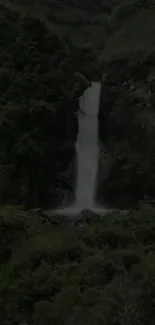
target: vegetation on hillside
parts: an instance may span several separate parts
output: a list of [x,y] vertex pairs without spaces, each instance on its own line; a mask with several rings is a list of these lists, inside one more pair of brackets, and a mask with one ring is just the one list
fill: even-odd
[[99,190],[99,195],[101,200],[107,200],[115,206],[133,206],[138,200],[147,197],[154,198],[155,188],[155,158],[154,141],[155,99],[155,46],[155,1],[147,0],[138,0],[136,1],[130,1],[126,4],[122,4],[116,8],[111,15],[108,25],[108,36],[100,58],[101,62],[104,60],[103,88],[101,96],[100,123],[100,135],[103,142],[106,143],[109,154],[111,158],[111,172],[101,186]]
[[[141,162],[145,148],[153,148],[148,139],[154,134],[153,103],[149,107],[150,115],[147,114],[148,110],[141,110],[138,105],[145,101],[141,97],[137,102],[137,110],[129,108],[135,106],[130,97],[132,84],[131,80],[136,72],[136,66],[141,65],[145,66],[145,57],[154,45],[154,21],[155,9],[153,0],[119,1],[110,1],[107,6],[106,0],[90,1],[37,1],[25,1],[21,4],[20,0],[0,1],[1,30],[0,55],[0,132],[1,136],[0,147],[0,183],[1,203],[20,204],[31,206],[56,206],[61,200],[65,190],[71,200],[73,189],[65,186],[64,175],[73,161],[75,140],[77,131],[76,112],[78,108],[78,98],[88,86],[90,81],[101,79],[103,68],[110,73],[105,64],[107,60],[111,63],[113,58],[125,56],[129,60],[128,75],[124,75],[124,82],[129,78],[128,85],[122,84],[120,89],[113,92],[112,85],[110,83],[110,103],[104,105],[104,113],[108,110],[109,120],[104,122],[101,127],[103,134],[107,124],[109,129],[113,126],[113,134],[118,139],[121,134],[126,142],[130,138],[132,143],[128,143],[128,152],[133,144],[139,146]],[[127,172],[125,186],[134,170],[140,165],[132,164],[133,156],[137,158],[137,152],[129,157],[128,165],[130,165],[131,172]],[[133,182],[141,183],[141,170]],[[112,154],[116,153],[116,142],[112,148]],[[141,50],[141,62],[136,58]],[[148,165],[151,170],[154,174],[153,164]],[[151,192],[153,188],[154,177],[152,177]],[[116,71],[117,77],[121,74],[120,70]],[[124,123],[125,134],[121,127]],[[142,187],[146,187],[144,179]],[[122,122],[126,114],[126,121]],[[130,114],[130,123],[127,122]],[[144,172],[147,170],[144,163]],[[127,107],[129,115],[125,112]]]
[[154,294],[155,278],[154,274],[155,262],[155,223],[154,218],[155,210],[147,206],[142,206],[139,211],[132,211],[126,215],[122,216],[118,213],[109,214],[95,224],[82,224],[78,227],[67,225],[59,228],[51,226],[48,222],[44,222],[39,216],[24,212],[22,208],[12,207],[2,208],[0,214],[0,260],[1,264],[0,275],[0,295],[1,299],[0,308],[0,324],[10,325],[15,324],[32,324],[36,325],[61,324],[79,325],[90,324],[102,325],[106,324],[115,325],[127,324],[132,325],[149,325],[153,324],[154,314]]
[[155,90],[154,85],[155,77],[154,73],[155,61],[155,56],[153,48],[151,53],[144,52],[141,57],[135,56],[123,59],[117,59],[107,65],[107,74],[104,80],[104,90],[102,94],[101,106],[100,133],[103,141],[106,141],[112,161],[111,172],[107,179],[102,186],[100,195],[103,196],[102,189],[106,198],[112,200],[114,205],[117,204],[117,206],[129,204],[131,206],[137,202],[137,200],[142,199],[147,196],[154,199],[155,187],[155,163],[154,134],[154,121],[155,113],[154,106]]
[[87,79],[80,74],[76,68],[72,55],[67,45],[59,34],[52,30],[45,21],[34,16],[1,4],[0,9],[0,36],[1,40],[0,45],[0,131],[1,138],[0,145],[0,166],[1,174],[0,181],[1,203],[27,204],[30,206],[47,205],[49,195],[50,197],[51,206],[57,204],[59,200],[55,188],[58,187],[57,180],[68,167],[74,155],[74,144],[76,137],[76,131],[77,127],[75,117],[75,113],[78,108],[78,98],[88,85]]
[[[84,6],[83,2],[69,1],[56,3],[55,1],[26,1],[21,4],[19,0],[6,1],[0,0],[0,22],[1,26],[0,33],[0,79],[1,83],[0,90],[0,133],[1,137],[0,146],[1,151],[0,158],[0,203],[24,204],[30,207],[45,206],[53,207],[61,202],[65,191],[69,192],[66,197],[72,198],[72,189],[67,187],[63,180],[64,176],[74,157],[74,146],[77,130],[77,126],[75,114],[78,109],[78,98],[89,84],[89,80],[101,78],[102,69],[98,62],[99,54],[99,48],[103,46],[106,31],[105,26],[108,13],[103,8],[106,2],[102,1],[94,4],[86,1]],[[79,25],[74,17],[75,15],[79,21]],[[110,6],[116,5],[111,2]],[[87,33],[88,26],[89,36]],[[69,21],[70,17],[73,21]]]
[[[84,1],[80,0],[32,0],[16,0],[6,1],[0,0],[0,7],[0,200],[1,206],[0,215],[0,324],[5,325],[130,325],[152,325],[154,321],[155,293],[155,209],[143,204],[138,211],[132,210],[125,215],[115,212],[89,224],[83,221],[78,226],[63,222],[62,226],[55,226],[32,210],[26,211],[25,207],[56,207],[67,192],[70,201],[72,197],[72,189],[63,181],[75,154],[75,142],[77,131],[76,113],[78,109],[78,99],[92,79],[99,79],[102,74],[102,60],[105,64],[106,80],[101,108],[100,121],[101,140],[107,143],[113,163],[109,178],[104,185],[104,190],[117,200],[117,194],[121,192],[121,201],[125,201],[124,194],[131,194],[136,198],[145,194],[154,194],[155,189],[154,112],[154,81],[149,79],[154,65],[154,15],[154,0],[121,1],[113,0]],[[144,80],[140,97],[138,92]],[[113,62],[113,56],[121,60]],[[143,55],[139,57],[139,49]],[[111,63],[106,67],[107,60]]]
[[155,13],[155,0],[137,0],[135,1],[129,1],[128,3],[119,5],[112,13],[108,22],[108,29],[109,37],[107,38],[106,45],[104,49],[102,58],[106,61],[112,61],[118,59],[130,59],[135,57],[139,55],[140,57],[145,53],[151,52],[154,48],[155,36],[155,19],[154,21]]

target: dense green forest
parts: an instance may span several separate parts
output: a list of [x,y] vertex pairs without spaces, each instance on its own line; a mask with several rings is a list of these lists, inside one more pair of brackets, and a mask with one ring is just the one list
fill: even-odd
[[155,210],[146,206],[142,205],[139,211],[132,211],[123,216],[118,213],[110,214],[91,224],[83,223],[79,227],[65,223],[59,228],[52,226],[38,215],[31,212],[27,213],[20,208],[13,207],[1,208],[0,228],[1,232],[0,241],[0,259],[1,263],[0,276],[0,324],[10,325],[15,324],[32,324],[37,325],[64,324],[75,324],[120,325],[124,324],[131,325],[152,325],[154,320],[155,290],[155,256],[154,252],[155,246]]
[[[74,144],[76,137],[76,122],[74,114],[78,107],[77,97],[81,94],[88,85],[87,79],[80,74],[74,63],[71,52],[61,36],[54,31],[48,26],[47,22],[25,12],[16,10],[10,6],[1,4],[1,13],[0,46],[1,50],[0,63],[0,75],[1,83],[0,90],[1,94],[0,105],[0,115],[1,153],[0,157],[1,175],[0,185],[1,189],[1,203],[8,203],[27,204],[31,206],[38,206],[38,204],[47,204],[48,196],[48,192],[56,205],[58,193],[52,193],[52,189],[56,189],[59,176],[65,171],[74,154]],[[49,187],[54,184],[52,188]]]
[[100,121],[100,135],[104,143],[106,142],[111,158],[111,173],[99,190],[101,198],[104,196],[115,206],[127,205],[132,206],[136,203],[137,199],[154,198],[155,192],[155,168],[155,149],[154,145],[155,119],[155,46],[154,48],[155,41],[155,1],[136,1],[125,6],[121,6],[116,10],[112,21],[111,30],[115,30],[107,39],[101,56],[104,62],[103,90],[101,96]]
[[[78,4],[66,2],[44,1],[22,2],[16,0],[12,1],[0,2],[0,39],[0,78],[1,82],[0,91],[0,132],[1,136],[0,147],[1,151],[0,158],[0,203],[23,204],[30,207],[47,206],[52,207],[58,205],[67,190],[68,200],[74,195],[65,180],[66,171],[74,158],[74,151],[77,129],[77,124],[75,114],[78,109],[78,98],[88,85],[90,80],[98,78],[100,72],[100,64],[98,58],[98,47],[94,47],[94,43],[84,42],[87,36],[87,26],[89,31],[89,37],[95,36],[95,17],[90,29],[90,21],[84,27],[86,34],[79,26],[76,32],[76,20],[70,25],[67,15],[72,16],[68,6],[70,5],[78,20],[83,15],[87,22],[87,14],[82,7],[77,8]],[[50,13],[57,18],[47,17]],[[75,33],[68,33],[75,28]],[[66,22],[61,18],[62,13]],[[75,34],[79,42],[75,41]]]
[[[122,1],[90,0],[22,0],[0,0],[0,267],[0,325],[152,325],[154,321],[155,289],[155,211],[154,207],[155,177],[155,151],[154,147],[155,123],[154,107],[155,103],[155,1],[151,0]],[[106,147],[111,166],[110,174],[100,185],[98,192],[100,202],[108,201],[115,206],[129,208],[127,213],[115,212],[81,221],[77,224],[73,221],[63,217],[59,224],[39,213],[35,208],[50,209],[72,202],[74,195],[75,159],[75,144],[78,130],[76,114],[79,109],[78,100],[92,80],[101,80],[102,86],[99,121],[100,133],[100,140]],[[151,205],[146,204],[146,199]]]

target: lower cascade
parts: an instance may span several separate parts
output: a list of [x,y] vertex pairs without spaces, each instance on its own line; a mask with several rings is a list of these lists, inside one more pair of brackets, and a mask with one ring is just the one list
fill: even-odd
[[76,194],[76,204],[77,208],[82,209],[93,209],[95,204],[96,184],[99,156],[98,126],[98,115],[100,95],[100,90],[101,86],[99,82],[93,82],[90,88],[88,88],[80,99],[80,109],[78,120],[79,129],[76,147],[77,155],[77,171]]
[[77,170],[75,192],[75,203],[69,207],[55,210],[55,213],[59,214],[74,215],[79,213],[83,210],[89,210],[103,214],[108,211],[102,207],[97,207],[95,204],[96,184],[99,159],[99,152],[98,125],[98,119],[100,96],[101,84],[98,82],[92,82],[90,87],[86,89],[79,101],[80,106],[80,110],[78,114],[78,123],[79,129],[77,138],[76,149],[76,160]]

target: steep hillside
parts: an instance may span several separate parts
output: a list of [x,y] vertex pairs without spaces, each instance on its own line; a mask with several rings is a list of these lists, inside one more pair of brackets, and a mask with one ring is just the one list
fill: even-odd
[[155,2],[153,1],[137,1],[134,3],[130,3],[126,5],[119,7],[116,12],[112,16],[109,22],[110,27],[113,32],[112,36],[107,39],[103,55],[104,59],[110,61],[114,59],[133,58],[138,55],[147,53],[153,50],[155,46]]
[[[22,0],[0,1],[0,325],[154,325],[155,292],[155,208],[142,203],[137,209],[137,201],[155,197],[155,148],[154,144],[155,132],[155,16],[154,1],[137,0],[128,3],[120,1],[93,0]],[[75,148],[75,142],[77,134],[77,123],[76,114],[79,108],[78,98],[89,85],[91,80],[100,80],[102,75],[102,88],[99,122],[100,128],[100,139],[104,144],[104,162],[106,145],[108,158],[111,163],[108,176],[100,184],[98,191],[100,202],[107,202],[116,206],[133,207],[129,211],[121,213],[116,211],[96,218],[81,219],[78,223],[63,216],[59,219],[42,214],[33,207],[53,208],[69,202],[73,199],[73,184]]]
[[57,0],[35,1],[37,0],[29,1],[25,0],[21,2],[21,0],[12,0],[6,1],[2,0],[0,1],[4,1],[4,4],[10,4],[28,12],[41,16],[45,19],[57,30],[64,35],[68,34],[74,42],[78,45],[82,43],[89,43],[96,47],[100,46],[100,48],[103,48],[106,32],[106,26],[110,16],[113,12],[114,8],[122,3],[126,3],[129,1],[115,0],[111,0],[109,3],[105,0],[96,0],[95,2],[90,0],[83,1],[79,0],[63,0],[55,1]]
[[105,29],[104,26],[107,19],[109,13],[102,11],[98,6],[98,10],[93,11],[96,7],[90,10],[89,5],[92,2],[88,2],[88,9],[87,7],[84,9],[82,4],[80,5],[73,1],[57,1],[53,0],[47,1],[28,1],[22,2],[17,0],[5,1],[4,4],[5,5],[18,8],[18,10],[26,12],[31,13],[36,16],[42,17],[42,19],[47,20],[49,25],[54,29],[60,32],[64,37],[66,34],[78,45],[82,43],[91,43],[97,45],[96,34],[98,40],[102,41],[99,34],[99,26],[101,26],[104,32]]
[[[22,2],[18,0],[5,1],[1,0],[1,36],[0,74],[1,84],[1,106],[0,110],[1,122],[0,126],[1,138],[1,155],[0,159],[1,171],[0,189],[1,193],[1,202],[29,204],[30,206],[47,205],[53,206],[58,204],[66,192],[70,200],[73,196],[73,188],[65,181],[74,169],[74,147],[77,130],[77,125],[75,113],[78,108],[78,99],[91,80],[99,80],[104,73],[100,118],[100,130],[101,140],[108,145],[108,149],[112,154],[114,165],[112,169],[110,184],[102,186],[99,190],[101,199],[106,194],[102,192],[103,187],[108,197],[120,193],[132,194],[138,199],[148,194],[152,196],[154,192],[154,155],[152,138],[154,133],[154,92],[153,83],[155,28],[154,20],[155,12],[154,1],[137,0],[123,3],[99,1],[94,3],[90,1],[26,1]],[[120,166],[123,158],[125,162],[125,173]],[[143,159],[145,148],[147,148],[147,159]],[[116,162],[119,156],[121,151],[121,163]],[[135,187],[135,182],[139,183],[139,187]],[[123,151],[126,144],[128,151]],[[134,194],[140,190],[140,195]],[[121,178],[118,170],[123,174]]]
[[77,124],[75,114],[78,108],[78,98],[88,85],[90,80],[97,79],[102,75],[102,70],[98,61],[100,49],[105,41],[106,30],[105,25],[115,3],[111,2],[111,9],[107,9],[108,7],[104,1],[100,1],[94,4],[89,1],[84,2],[68,1],[24,1],[14,0],[6,1],[0,0],[0,36],[1,40],[0,45],[0,130],[1,137],[0,146],[1,151],[0,160],[0,194],[1,203],[9,203],[22,204],[30,206],[47,206],[51,207],[61,204],[66,192],[67,200],[73,199],[73,189],[66,181],[67,174],[72,178],[71,172],[74,168],[74,147],[77,131]]
[[[101,100],[100,121],[100,134],[103,142],[106,141],[112,160],[112,168],[111,173],[100,189],[100,196],[110,200],[115,205],[121,206],[132,205],[139,200],[149,196],[154,198],[155,194],[155,152],[154,148],[155,120],[155,25],[155,5],[154,1],[138,1],[125,9],[128,9],[126,19],[121,22],[118,30],[107,40],[102,55],[104,59],[105,71],[103,78],[103,84]],[[115,23],[117,20],[115,15]]]
[[78,74],[72,55],[67,45],[59,34],[48,25],[46,21],[30,14],[15,7],[9,6],[5,3],[0,5],[0,122],[0,166],[1,172],[0,183],[1,203],[16,203],[27,204],[32,206],[45,205],[56,205],[60,201],[58,190],[60,186],[60,174],[62,180],[62,173],[66,171],[74,155],[74,144],[76,137],[76,124],[75,113],[78,108],[78,97],[88,85],[88,81],[82,75]]

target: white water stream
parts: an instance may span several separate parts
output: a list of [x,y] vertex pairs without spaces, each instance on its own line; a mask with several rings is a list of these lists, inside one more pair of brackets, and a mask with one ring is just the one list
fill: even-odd
[[76,215],[83,210],[90,210],[103,215],[107,213],[108,210],[101,207],[96,206],[95,201],[96,188],[97,176],[99,160],[99,155],[100,147],[99,149],[98,128],[98,119],[100,96],[101,84],[98,82],[92,82],[91,87],[87,88],[82,96],[79,101],[80,109],[78,116],[78,133],[76,145],[76,163],[77,169],[75,189],[75,203],[67,208],[61,208],[54,211],[53,210],[53,214],[69,215],[73,216]]
[[79,210],[86,209],[93,210],[95,205],[96,184],[98,167],[99,157],[99,152],[98,129],[98,115],[100,95],[100,90],[101,86],[99,82],[92,82],[91,86],[85,91],[79,102],[80,106],[80,110],[78,118],[78,122],[79,128],[77,142],[76,146],[77,156],[77,170],[76,193],[76,205]]

